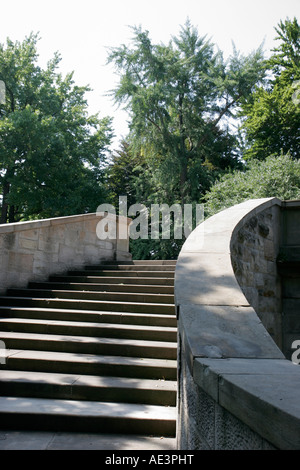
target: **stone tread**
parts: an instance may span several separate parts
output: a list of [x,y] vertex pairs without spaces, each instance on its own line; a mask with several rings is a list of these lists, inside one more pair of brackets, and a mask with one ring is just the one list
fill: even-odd
[[[177,327],[145,326],[126,324],[100,323],[73,321],[49,320],[21,318],[0,318],[0,330],[7,331],[25,330],[32,333],[36,332],[43,333],[52,333],[56,334],[57,331],[63,331],[65,336],[70,331],[73,335],[75,334],[85,332],[89,335],[92,334],[102,336],[109,335],[109,337],[118,337],[122,335],[125,337],[135,337],[139,334],[143,336],[153,336],[164,337],[165,335],[172,338],[175,343],[177,340]],[[31,332],[30,329],[36,330]]]
[[87,291],[108,292],[150,293],[154,292],[155,294],[159,289],[159,294],[174,294],[174,286],[162,285],[150,284],[152,285],[136,284],[125,284],[124,282],[120,282],[115,284],[102,283],[82,282],[56,282],[30,282],[28,287],[31,289],[64,290],[70,290],[72,291],[77,290],[85,292]]
[[111,321],[112,323],[123,324],[150,324],[158,322],[161,326],[162,323],[169,323],[176,324],[176,319],[175,314],[171,315],[163,314],[163,315],[147,313],[141,313],[110,311],[75,309],[65,309],[45,308],[0,306],[0,317],[17,316],[21,318],[38,318],[45,317],[49,319],[77,319],[86,322],[90,320],[95,321],[99,323]]
[[139,431],[142,433],[154,432],[157,427],[169,435],[173,433],[176,425],[176,411],[175,407],[168,407],[153,405],[119,403],[87,401],[47,399],[37,398],[15,397],[0,397],[0,417],[3,425],[10,421],[17,422],[31,421],[32,426],[38,423],[39,428],[48,429],[53,428],[53,423],[61,422],[60,423],[62,429],[71,429],[75,422],[78,429],[84,428],[92,429],[116,431],[118,430],[130,432],[130,426],[133,425],[135,431],[140,421],[140,426]]
[[73,276],[71,275],[54,275],[49,277],[50,282],[63,282],[92,283],[101,283],[105,282],[107,284],[120,284],[120,283],[125,285],[129,284],[148,285],[157,285],[160,289],[160,287],[165,285],[174,287],[174,278],[158,277],[134,277],[126,276],[128,277],[112,276],[107,277],[103,276],[89,275],[84,274],[82,275],[77,274]]
[[169,278],[173,279],[175,275],[175,271],[137,271],[133,270],[129,271],[125,271],[109,269],[110,270],[98,269],[89,269],[91,270],[74,271],[70,270],[67,274],[69,276],[97,276],[97,277],[101,276],[105,276],[120,277],[121,276],[125,278],[128,277],[141,277],[145,278],[145,273],[149,278],[153,277],[162,278]]
[[23,414],[35,414],[40,416],[51,413],[55,414],[91,417],[96,416],[106,416],[118,418],[129,417],[137,419],[145,419],[172,420],[176,418],[176,410],[172,407],[167,407],[139,404],[131,404],[104,402],[96,402],[69,400],[59,400],[18,397],[0,397],[0,413],[8,413],[17,412]]
[[137,265],[127,264],[111,264],[107,263],[102,265],[89,265],[85,266],[84,270],[104,270],[127,271],[145,271],[149,272],[158,271],[162,272],[169,271],[175,271],[175,264],[169,264],[157,265],[153,264],[149,265],[150,264],[141,263]]
[[13,296],[28,297],[33,298],[38,297],[62,299],[77,299],[107,301],[121,301],[130,302],[161,303],[174,304],[174,297],[172,294],[156,293],[140,293],[132,292],[128,293],[120,292],[101,292],[85,290],[83,291],[56,289],[35,289],[30,288],[26,289],[9,289],[6,295],[13,297]]
[[74,299],[70,298],[59,299],[43,297],[26,297],[6,296],[4,297],[0,297],[0,305],[4,306],[5,305],[13,306],[26,305],[34,306],[34,304],[47,304],[48,307],[77,308],[96,310],[107,309],[112,310],[116,309],[121,312],[138,311],[142,313],[150,312],[157,313],[170,313],[175,312],[174,304],[164,303],[136,302],[127,302],[123,301],[121,302],[115,301]]
[[162,367],[167,366],[176,369],[177,364],[176,360],[148,358],[117,356],[74,353],[69,353],[49,351],[44,351],[13,349],[8,349],[6,352],[6,358],[15,357],[27,359],[39,359],[47,361],[52,361],[56,362],[61,360],[74,363],[82,361],[88,363],[106,363],[126,365],[134,365],[153,366]]
[[0,370],[0,387],[2,396],[26,396],[44,398],[77,399],[95,401],[116,401],[130,403],[139,403],[172,406],[176,406],[176,392],[177,388],[176,381],[157,379],[142,379],[121,377],[98,376],[74,374],[51,373],[27,371]]
[[125,388],[130,389],[135,388],[143,390],[161,390],[171,392],[176,392],[177,388],[176,381],[170,381],[158,379],[157,380],[120,377],[90,376],[90,375],[50,373],[27,371],[1,370],[0,373],[0,384],[4,382],[16,383],[19,382],[27,383],[33,382],[42,384],[61,385],[84,386],[96,387]]
[[147,357],[165,357],[169,359],[176,359],[177,344],[173,342],[168,342],[137,340],[118,338],[104,338],[85,336],[80,336],[46,334],[0,331],[0,337],[5,343],[8,348],[22,347],[26,349],[39,349],[44,348],[48,350],[71,352],[103,354],[105,353],[120,354]]

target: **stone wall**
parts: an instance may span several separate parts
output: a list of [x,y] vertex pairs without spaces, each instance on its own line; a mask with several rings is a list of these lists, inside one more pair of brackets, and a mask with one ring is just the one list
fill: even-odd
[[[103,219],[104,214],[85,214],[76,216],[64,217],[10,224],[0,225],[0,294],[4,294],[9,287],[26,287],[29,281],[46,280],[50,274],[62,273],[69,269],[78,269],[87,264],[95,265],[104,260],[124,260],[131,259],[129,252],[129,239],[111,239],[103,240],[99,239],[96,233],[97,224]],[[117,223],[118,231],[123,227],[127,228],[130,220],[124,217],[117,217]]]
[[298,395],[300,384],[300,368],[285,358],[278,345],[278,333],[280,328],[277,285],[276,261],[280,238],[279,214],[283,203],[274,198],[259,200],[251,200],[226,210],[205,221],[194,230],[183,246],[177,262],[175,274],[175,300],[178,317],[179,344],[178,353],[178,449],[237,450],[300,449],[300,406]]
[[279,347],[282,348],[282,333],[281,314],[282,310],[281,301],[281,280],[277,270],[277,258],[281,242],[281,211],[280,206],[275,205],[263,211],[254,215],[245,223],[235,229],[231,242],[231,256],[234,272],[245,296],[263,323],[269,333]]

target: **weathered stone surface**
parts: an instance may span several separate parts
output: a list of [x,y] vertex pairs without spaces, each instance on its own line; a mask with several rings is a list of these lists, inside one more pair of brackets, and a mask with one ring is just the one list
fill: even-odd
[[[175,296],[179,322],[180,351],[179,356],[180,389],[179,394],[179,427],[178,444],[181,449],[181,442],[190,449],[300,449],[300,412],[298,394],[300,383],[300,368],[286,359],[280,349],[281,327],[281,282],[277,272],[277,259],[281,242],[281,202],[276,199],[249,201],[220,213],[203,223],[201,230],[202,238],[195,236],[185,243],[178,259],[175,276]],[[291,312],[290,321],[295,325],[299,298],[291,298],[284,301],[282,310]],[[292,228],[292,242],[298,229],[289,221]],[[212,411],[208,418],[203,411],[205,407]],[[296,337],[286,333],[286,339],[290,341]],[[292,284],[285,286],[285,291],[291,290]]]
[[199,253],[185,252],[180,254],[176,267],[175,282],[175,288],[177,305],[190,304],[227,305],[250,305],[244,296],[234,275],[229,254],[205,253]]
[[[37,221],[0,225],[0,280],[1,284],[0,293],[4,294],[8,287],[25,287],[30,280],[46,280],[49,274],[60,273],[73,267],[80,267],[86,264],[98,264],[105,259],[130,259],[128,238],[119,242],[115,240],[102,240],[97,237],[96,229],[97,225],[103,216],[95,214],[85,214],[77,216],[62,217]],[[117,227],[121,226],[125,234],[131,219],[117,217],[116,222]],[[122,251],[118,256],[118,247]]]
[[221,358],[228,357],[255,358],[284,358],[282,353],[268,334],[266,330],[258,318],[254,310],[250,307],[217,306],[207,305],[180,305],[179,328],[186,333],[184,337],[188,346],[188,353],[192,358],[201,357],[217,357]]
[[300,370],[289,361],[284,359],[279,360],[251,359],[201,359],[195,359],[194,372],[194,381],[222,407],[234,415],[242,422],[251,428],[252,432],[259,434],[267,440],[272,442],[276,447],[286,449],[300,449],[300,431],[299,427],[300,411],[300,404],[295,390],[299,390],[300,382]]

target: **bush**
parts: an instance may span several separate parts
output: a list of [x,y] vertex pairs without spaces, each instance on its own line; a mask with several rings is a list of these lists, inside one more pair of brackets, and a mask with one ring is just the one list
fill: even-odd
[[240,171],[236,170],[221,177],[221,179],[213,185],[211,189],[205,196],[205,212],[206,216],[210,216],[226,208],[250,199],[273,197],[277,197],[282,200],[300,199],[300,161],[292,158],[288,155],[282,155],[280,156],[270,156],[263,161],[253,160],[247,163],[244,171]]

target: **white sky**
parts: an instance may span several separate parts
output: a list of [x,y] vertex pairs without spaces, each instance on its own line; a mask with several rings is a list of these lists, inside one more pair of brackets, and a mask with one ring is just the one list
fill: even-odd
[[123,43],[128,44],[132,35],[129,26],[139,25],[148,30],[153,41],[167,43],[172,36],[176,36],[188,17],[193,25],[197,27],[201,36],[207,35],[227,56],[232,52],[232,40],[241,52],[246,54],[259,47],[263,41],[266,52],[274,47],[275,27],[283,19],[296,17],[300,20],[300,0],[122,0],[0,0],[0,43],[5,43],[7,38],[21,41],[32,32],[39,33],[41,39],[38,44],[41,65],[45,66],[56,50],[60,52],[62,59],[60,70],[64,74],[75,71],[74,79],[78,85],[90,85],[93,91],[87,95],[90,113],[99,112],[101,118],[107,115],[114,117],[114,127],[117,137],[113,146],[118,147],[117,141],[127,133],[126,116],[124,112],[117,111],[110,98],[104,95],[116,84],[117,78],[111,66],[106,65],[107,47],[115,47]]

